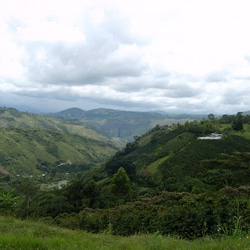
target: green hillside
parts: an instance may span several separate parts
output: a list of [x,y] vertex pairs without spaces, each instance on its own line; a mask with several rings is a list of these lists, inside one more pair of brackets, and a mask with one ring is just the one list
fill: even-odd
[[53,130],[66,132],[97,140],[107,141],[109,139],[101,133],[83,123],[79,124],[80,123],[75,123],[64,121],[54,118],[50,116],[39,115],[25,112],[21,112],[13,108],[0,107],[0,128],[15,128],[34,129]]
[[68,161],[75,164],[80,164],[88,166],[95,166],[96,163],[99,163],[116,151],[116,148],[109,144],[91,139],[52,130],[33,130],[9,128],[2,128],[0,131],[0,136],[1,140],[0,145],[0,157],[1,167],[11,174],[21,174],[32,175],[44,172],[51,172],[58,164],[67,162]]
[[[16,212],[21,218],[50,217],[52,222],[64,227],[84,230],[95,233],[110,231],[113,234],[127,236],[135,234],[156,233],[190,239],[208,236],[217,237],[225,236],[244,237],[250,232],[250,188],[249,184],[250,176],[250,141],[249,137],[250,129],[250,117],[237,114],[236,116],[190,122],[180,125],[162,126],[158,125],[140,137],[136,137],[134,142],[130,142],[121,150],[117,152],[103,164],[86,172],[83,176],[72,182],[64,188],[51,191],[28,194],[16,191],[16,195],[24,194],[26,198]],[[32,201],[27,203],[30,197],[32,197]]]
[[[234,186],[246,185],[249,184],[250,175],[249,166],[247,166],[250,155],[249,125],[245,123],[245,132],[232,132],[228,134],[228,129],[223,125],[219,124],[211,126],[207,129],[208,123],[202,124],[195,123],[187,123],[183,126],[157,126],[148,133],[139,138],[134,143],[128,143],[124,150],[119,152],[109,161],[105,164],[105,169],[111,177],[120,167],[124,168],[131,179],[144,185],[152,186],[169,191],[201,192],[208,189],[221,188],[227,185]],[[221,140],[199,140],[198,137],[205,133],[209,134],[220,129],[226,131]],[[242,161],[246,161],[246,164],[238,164]]]
[[40,180],[42,175],[49,175],[51,180],[55,179],[56,175],[61,174],[61,179],[64,173],[75,174],[93,167],[99,164],[116,152],[117,148],[114,142],[102,134],[82,124],[81,125],[68,123],[55,118],[37,115],[19,111],[11,108],[0,108],[0,177],[3,181],[2,185],[18,178],[31,176],[35,179]]

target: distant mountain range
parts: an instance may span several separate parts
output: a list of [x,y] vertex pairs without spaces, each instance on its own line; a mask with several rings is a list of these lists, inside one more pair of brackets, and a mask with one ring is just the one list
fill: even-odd
[[127,111],[107,109],[102,108],[85,111],[79,108],[71,108],[55,113],[51,113],[48,115],[59,118],[73,122],[79,122],[90,125],[95,128],[109,137],[115,138],[119,138],[124,141],[132,141],[134,136],[138,136],[144,133],[148,130],[152,128],[156,125],[164,125],[176,123],[183,123],[189,120],[199,120],[207,116],[204,115],[174,114],[166,114],[155,112],[141,112]]

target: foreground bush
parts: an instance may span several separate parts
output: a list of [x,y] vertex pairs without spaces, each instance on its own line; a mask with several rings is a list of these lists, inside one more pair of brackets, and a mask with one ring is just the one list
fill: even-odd
[[174,236],[186,239],[193,239],[206,236],[231,235],[245,235],[249,233],[250,217],[250,207],[246,198],[240,200],[226,196],[216,198],[208,197],[204,195],[197,195],[174,193],[167,192],[153,198],[149,198],[110,209],[86,209],[79,213],[70,215],[66,214],[56,217],[54,221],[59,225],[68,227],[74,229],[79,229],[94,233],[110,232],[114,235],[128,236],[136,234],[142,234],[159,232],[161,235]]

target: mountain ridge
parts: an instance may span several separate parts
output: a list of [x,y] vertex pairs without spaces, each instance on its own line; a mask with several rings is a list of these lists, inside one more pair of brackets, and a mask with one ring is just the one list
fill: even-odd
[[117,110],[101,108],[85,111],[78,108],[71,108],[55,113],[50,113],[49,115],[59,118],[72,120],[87,124],[110,137],[118,138],[124,143],[132,141],[135,136],[139,136],[151,129],[157,124],[162,125],[177,123],[184,123],[189,120],[193,120],[195,119],[199,120],[205,117],[202,115],[176,115],[162,114],[155,112],[147,112],[131,111]]

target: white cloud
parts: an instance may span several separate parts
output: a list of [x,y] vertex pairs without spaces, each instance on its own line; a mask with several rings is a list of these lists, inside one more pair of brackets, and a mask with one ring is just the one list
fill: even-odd
[[77,28],[70,26],[66,26],[53,21],[44,21],[46,22],[34,23],[27,27],[21,28],[18,29],[18,37],[24,42],[31,42],[36,41],[43,42],[47,42],[51,43],[60,42],[70,43],[83,42],[85,41],[85,37]]
[[[38,0],[15,0],[1,1],[0,17],[0,92],[10,96],[15,96],[15,104],[24,100],[36,108],[42,100],[53,104],[54,109],[58,110],[69,105],[77,106],[86,109],[104,106],[108,107],[139,110],[158,109],[183,112],[231,113],[250,109],[249,87],[250,71],[250,36],[248,29],[250,18],[248,11],[250,6],[249,0],[202,0],[162,0],[148,1],[136,0],[132,1],[98,0],[91,1],[69,0],[60,1]],[[3,102],[14,100],[5,98]]]

